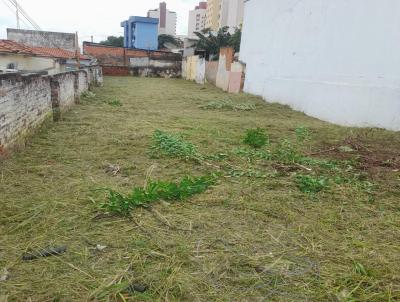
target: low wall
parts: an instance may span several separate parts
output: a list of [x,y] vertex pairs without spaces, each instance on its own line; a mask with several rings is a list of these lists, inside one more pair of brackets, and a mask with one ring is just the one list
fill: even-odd
[[0,155],[13,146],[24,144],[25,138],[48,118],[52,118],[56,121],[60,119],[63,112],[79,101],[80,94],[88,89],[90,84],[99,85],[102,83],[102,73],[100,67],[90,67],[78,71],[74,71],[58,74],[51,76],[38,74],[22,75],[18,73],[6,74],[0,74]]

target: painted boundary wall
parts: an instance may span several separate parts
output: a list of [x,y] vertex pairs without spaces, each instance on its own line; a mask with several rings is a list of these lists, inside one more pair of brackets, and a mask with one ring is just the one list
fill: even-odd
[[52,76],[37,74],[28,74],[26,75],[18,73],[0,74],[0,155],[4,155],[7,150],[20,145],[24,145],[27,136],[42,124],[46,120],[52,118],[55,122],[61,118],[61,114],[77,103],[79,103],[80,95],[84,92],[88,90],[90,85],[102,85],[103,80],[101,68],[97,66],[92,66],[80,70],[57,74]]
[[244,68],[242,64],[238,62],[233,62],[234,56],[234,50],[231,48],[221,48],[220,52],[219,61],[212,61],[208,62],[198,56],[189,56],[182,60],[182,78],[193,81],[199,84],[205,84],[206,82],[214,85],[230,93],[238,93],[242,91],[244,76]]
[[400,51],[400,0],[338,0],[332,1],[298,0],[251,0],[246,2],[240,59],[246,63],[245,91],[254,94],[262,96],[265,100],[288,105],[311,116],[330,122],[347,126],[387,128],[391,130],[400,131]]

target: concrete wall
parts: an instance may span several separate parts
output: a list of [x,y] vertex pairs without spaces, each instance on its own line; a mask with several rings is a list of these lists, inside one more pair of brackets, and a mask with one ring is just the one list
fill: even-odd
[[60,119],[62,113],[79,101],[80,94],[89,88],[89,84],[102,83],[101,72],[99,67],[91,67],[83,70],[63,73],[52,76],[43,76],[39,74],[22,75],[18,73],[8,74],[0,74],[0,155],[10,148],[24,143],[26,137],[47,119],[53,117],[54,121]]
[[182,56],[179,54],[161,51],[150,51],[138,49],[131,49],[105,46],[97,44],[85,42],[83,47],[84,53],[96,57],[99,63],[103,68],[104,75],[126,75],[143,76],[166,77],[181,77],[181,68]]
[[338,0],[332,1],[298,0],[251,0],[246,3],[241,53],[241,60],[246,63],[246,72],[245,91],[263,96],[266,100],[279,102],[310,115],[324,120],[343,125],[380,127],[400,131],[400,51],[400,20],[399,16],[400,0]]
[[73,33],[67,33],[53,32],[41,31],[18,29],[13,29],[7,28],[7,39],[25,44],[30,46],[39,47],[61,48],[66,50],[75,51],[76,47],[75,34]]

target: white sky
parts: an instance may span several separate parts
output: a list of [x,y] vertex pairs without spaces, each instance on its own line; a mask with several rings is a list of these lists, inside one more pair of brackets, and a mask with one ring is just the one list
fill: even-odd
[[[146,16],[148,10],[153,9],[158,7],[160,0],[114,0],[110,1],[100,0],[69,0],[65,1],[57,0],[18,0],[18,2],[36,23],[44,30],[66,32],[73,32],[78,31],[80,42],[85,40],[89,41],[92,34],[95,42],[106,39],[108,35],[123,35],[123,29],[120,25],[120,22],[125,20],[130,16],[136,15],[141,16]],[[178,21],[177,28],[177,34],[187,34],[188,20],[189,9],[190,11],[200,0],[164,0],[167,4],[167,9],[177,12]],[[15,12],[5,5],[11,6],[8,0],[0,0],[0,38],[6,38],[6,27],[16,28],[16,21]],[[32,29],[32,28],[21,22],[21,28],[26,29]]]

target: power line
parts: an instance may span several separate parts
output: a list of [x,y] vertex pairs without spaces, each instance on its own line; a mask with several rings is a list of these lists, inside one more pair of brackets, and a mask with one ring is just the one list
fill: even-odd
[[[13,16],[15,16],[15,12],[13,8],[4,0],[2,0],[2,1],[6,7],[8,7]],[[24,19],[20,19],[21,22],[25,24],[25,26],[29,28],[30,27],[32,27],[32,25],[28,25],[27,21],[26,23]]]
[[41,30],[40,26],[36,23],[22,7],[16,0],[9,0],[10,3],[14,6],[17,11],[17,16],[20,12],[22,16],[31,24],[33,28],[37,30]]

